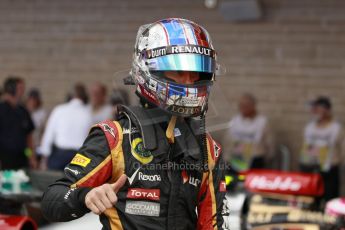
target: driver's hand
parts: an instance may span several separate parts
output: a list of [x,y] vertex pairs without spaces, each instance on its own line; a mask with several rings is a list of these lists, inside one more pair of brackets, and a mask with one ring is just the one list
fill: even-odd
[[85,203],[88,208],[94,213],[98,215],[102,213],[107,209],[111,208],[116,204],[117,200],[117,193],[125,184],[127,180],[127,177],[124,173],[115,183],[111,184],[104,184],[100,186],[96,187],[89,191],[85,197]]

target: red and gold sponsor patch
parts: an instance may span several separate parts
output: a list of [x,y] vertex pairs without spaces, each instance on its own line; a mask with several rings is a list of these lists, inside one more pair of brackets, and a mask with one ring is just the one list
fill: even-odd
[[78,153],[74,156],[74,157],[71,162],[71,164],[78,165],[84,167],[86,167],[91,161],[91,159],[84,156]]

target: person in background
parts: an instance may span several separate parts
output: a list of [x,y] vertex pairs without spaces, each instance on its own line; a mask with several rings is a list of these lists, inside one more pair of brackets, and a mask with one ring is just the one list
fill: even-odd
[[29,92],[25,104],[27,109],[31,115],[31,117],[35,126],[35,130],[33,134],[33,136],[36,152],[39,151],[37,148],[41,140],[42,135],[47,116],[45,109],[43,109],[41,95],[38,89],[32,88]]
[[47,122],[46,128],[42,138],[40,149],[43,158],[41,167],[45,169],[47,165],[49,169],[56,170],[63,170],[66,164],[70,162],[78,149],[82,146],[84,140],[87,135],[92,122],[91,116],[87,104],[87,94],[85,88],[82,84],[76,84],[73,89],[72,98],[69,102],[59,105],[53,110]]
[[227,135],[228,140],[230,141],[227,150],[226,160],[235,171],[242,171],[255,168],[264,168],[266,162],[272,159],[274,151],[274,142],[268,125],[268,121],[266,117],[259,114],[256,107],[257,103],[256,99],[252,94],[246,93],[241,96],[238,106],[240,113],[233,118],[230,122],[230,128]]
[[22,78],[18,77],[15,77],[16,81],[17,81],[17,85],[16,90],[17,96],[16,96],[18,99],[18,104],[22,105],[24,104],[23,101],[25,93],[25,82]]
[[343,130],[341,124],[333,118],[332,109],[332,105],[330,99],[321,95],[311,103],[311,111],[313,118],[306,126],[304,130],[304,142],[300,157],[300,170],[304,172],[312,172],[320,173],[324,180],[325,188],[324,198],[326,201],[339,196],[340,178],[339,172],[340,168],[340,163],[343,162],[344,150],[342,140],[343,142]]
[[34,124],[28,111],[20,103],[25,91],[25,84],[24,80],[18,77],[8,77],[4,83],[3,89],[4,91],[3,100],[0,104],[0,163],[1,169],[16,169],[28,167],[35,168],[37,166],[33,143],[32,133],[34,129]]
[[89,104],[90,111],[92,115],[92,120],[93,124],[95,124],[102,121],[112,119],[112,107],[107,102],[107,90],[106,86],[102,84],[97,82],[92,85],[89,90],[90,94],[90,106]]

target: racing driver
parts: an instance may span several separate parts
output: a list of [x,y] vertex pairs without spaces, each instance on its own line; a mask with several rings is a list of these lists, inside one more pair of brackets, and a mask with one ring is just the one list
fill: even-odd
[[64,168],[65,176],[50,186],[44,194],[42,202],[43,213],[50,221],[68,221],[79,218],[89,211],[99,215],[104,229],[148,229],[152,230],[161,229],[224,229],[223,214],[227,212],[223,208],[225,194],[224,169],[220,146],[205,131],[205,116],[210,90],[218,68],[216,56],[209,34],[203,27],[191,21],[177,18],[169,18],[140,27],[137,35],[132,66],[130,73],[132,82],[136,87],[136,94],[140,97],[141,106],[130,107],[120,106],[119,118],[115,121],[105,121],[93,126],[83,145],[69,164]]

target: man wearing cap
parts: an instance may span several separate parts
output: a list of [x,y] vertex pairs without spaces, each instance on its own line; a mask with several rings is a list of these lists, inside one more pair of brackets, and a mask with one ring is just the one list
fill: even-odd
[[339,172],[340,168],[339,166],[343,158],[343,148],[342,144],[343,136],[342,125],[333,118],[331,102],[329,98],[322,96],[311,102],[311,111],[314,119],[308,123],[304,131],[304,144],[301,152],[300,165],[300,170],[307,172],[314,172],[321,173],[325,184],[325,190],[324,197],[326,201],[339,196],[339,187],[340,177]]

